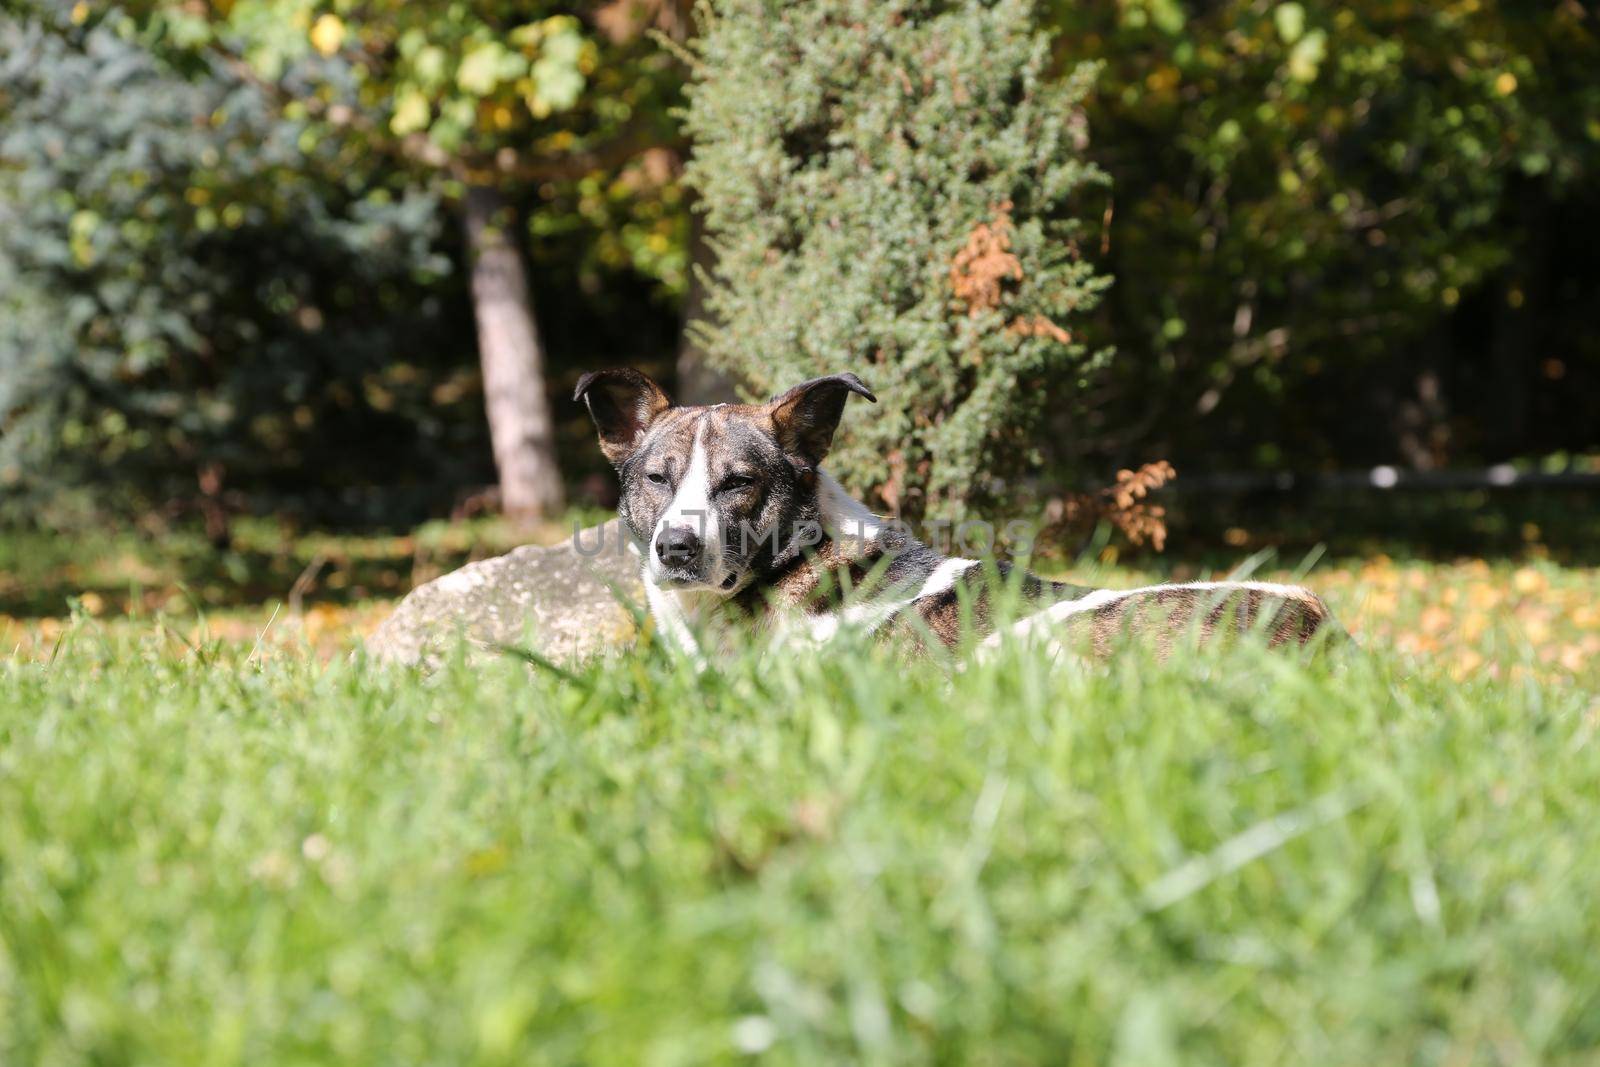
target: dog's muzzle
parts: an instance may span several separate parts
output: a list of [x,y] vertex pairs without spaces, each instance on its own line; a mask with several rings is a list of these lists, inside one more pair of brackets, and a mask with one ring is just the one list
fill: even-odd
[[691,526],[674,525],[664,527],[657,533],[652,545],[656,566],[652,568],[655,579],[662,586],[681,589],[705,588],[728,594],[738,586],[741,577],[735,569],[724,575],[722,566],[713,568],[704,538]]
[[666,526],[655,538],[654,551],[663,566],[672,570],[695,572],[701,568],[705,555],[704,541],[691,526]]

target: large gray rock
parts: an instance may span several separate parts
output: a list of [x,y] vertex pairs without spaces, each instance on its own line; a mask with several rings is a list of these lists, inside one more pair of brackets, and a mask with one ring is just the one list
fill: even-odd
[[557,546],[524,546],[504,555],[474,563],[415,588],[365,642],[370,654],[381,661],[431,665],[461,637],[486,648],[500,643],[528,647],[552,660],[574,660],[633,641],[636,629],[632,615],[611,591],[613,586],[636,605],[644,605],[639,556],[614,521],[581,531]]

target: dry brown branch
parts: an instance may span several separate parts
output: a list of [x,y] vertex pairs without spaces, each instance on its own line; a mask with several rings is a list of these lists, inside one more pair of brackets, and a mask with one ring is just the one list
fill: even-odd
[[1020,261],[1010,250],[1012,228],[1010,200],[996,206],[992,221],[978,224],[969,235],[966,243],[953,259],[950,271],[950,283],[956,299],[964,305],[969,316],[974,318],[985,311],[1000,307],[1003,296],[1003,286],[1006,281],[1020,281],[1024,275]]
[[1008,332],[1024,337],[1037,336],[1045,336],[1064,344],[1071,342],[1072,336],[1070,332],[1043,315],[1017,317],[1007,327]]
[[[1010,200],[995,207],[991,220],[976,225],[950,264],[950,285],[956,301],[963,306],[969,318],[975,318],[984,312],[999,309],[1005,301],[1007,284],[1020,282],[1025,276],[1020,260],[1011,250],[1013,228]],[[1070,343],[1071,334],[1045,315],[1033,314],[1014,317],[1006,327],[1006,332],[1019,337],[1047,337],[1061,343]]]
[[1095,491],[1071,494],[1049,501],[1045,510],[1046,529],[1058,536],[1068,537],[1085,533],[1105,521],[1136,547],[1149,543],[1156,551],[1164,550],[1167,534],[1164,508],[1148,501],[1149,494],[1176,478],[1175,468],[1165,460],[1145,464],[1136,470],[1120,470],[1113,485]]

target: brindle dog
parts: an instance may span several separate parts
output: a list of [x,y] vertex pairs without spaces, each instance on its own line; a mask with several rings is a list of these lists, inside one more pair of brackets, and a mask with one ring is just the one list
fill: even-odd
[[[808,380],[764,404],[673,405],[659,385],[635,369],[617,369],[584,374],[574,396],[585,401],[598,429],[602,451],[621,475],[620,521],[643,556],[643,576],[649,608],[659,627],[682,650],[699,657],[707,636],[729,648],[751,629],[773,629],[824,641],[843,630],[933,638],[951,647],[973,636],[992,646],[1006,635],[1043,634],[1084,643],[1103,656],[1126,630],[1146,634],[1164,652],[1191,627],[1204,639],[1217,633],[1260,629],[1269,644],[1308,643],[1324,629],[1338,630],[1322,600],[1302,587],[1250,582],[1170,584],[1124,591],[1098,590],[1050,581],[969,559],[947,558],[866,509],[821,469],[849,396],[877,399],[853,373]],[[1022,620],[997,633],[990,608],[1000,594],[997,580],[1027,608]]]

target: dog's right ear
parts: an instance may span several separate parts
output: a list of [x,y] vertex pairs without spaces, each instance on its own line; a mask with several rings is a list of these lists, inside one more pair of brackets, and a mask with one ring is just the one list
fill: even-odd
[[646,375],[629,367],[585,373],[578,381],[573,399],[585,402],[598,430],[602,452],[619,469],[638,446],[652,422],[672,404],[662,388]]

